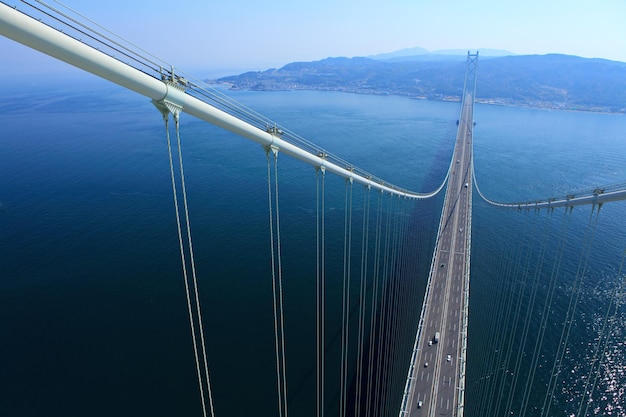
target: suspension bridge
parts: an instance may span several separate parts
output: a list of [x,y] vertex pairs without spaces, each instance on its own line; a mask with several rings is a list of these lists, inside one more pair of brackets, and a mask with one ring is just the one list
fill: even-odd
[[[371,416],[501,415],[519,406],[520,415],[527,415],[530,391],[528,382],[519,405],[511,393],[517,382],[522,360],[513,356],[509,340],[528,345],[530,316],[523,317],[522,301],[526,296],[529,305],[536,303],[540,275],[526,273],[535,281],[501,289],[515,308],[495,321],[491,344],[506,354],[506,360],[495,356],[483,359],[483,374],[492,377],[472,393],[484,401],[471,412],[466,412],[468,351],[470,262],[472,227],[472,192],[474,188],[489,205],[526,212],[543,209],[544,214],[563,207],[566,212],[579,205],[591,205],[598,214],[603,204],[626,199],[626,188],[622,185],[607,186],[554,198],[512,203],[495,202],[481,193],[474,175],[473,138],[478,54],[468,53],[464,88],[454,150],[446,176],[434,191],[418,192],[399,187],[356,166],[236,102],[115,35],[72,10],[39,2],[21,2],[19,8],[0,3],[0,34],[149,98],[164,118],[179,243],[202,415],[216,415],[202,314],[180,141],[180,114],[184,112],[262,145],[267,154],[268,202],[272,282],[277,409],[275,414],[288,416],[290,404],[284,308],[278,154],[285,154],[314,167],[316,174],[316,389],[316,415]],[[327,236],[325,200],[326,173],[345,179],[345,211],[343,245],[343,280],[339,359],[339,370],[330,369],[328,331],[326,327]],[[434,199],[446,190],[423,301],[417,298],[418,291],[407,283],[415,272],[407,266],[411,255],[406,236],[411,232],[406,203]],[[595,218],[590,224],[571,296],[552,374],[540,413],[549,415],[552,394],[558,385],[558,370],[570,336],[571,316],[576,308],[594,233]],[[615,283],[614,299],[606,309],[606,330],[599,339],[587,381],[597,380],[602,359],[599,353],[608,343],[612,318],[618,313],[621,265]],[[528,271],[532,248],[545,257],[546,241],[521,248],[510,248],[515,263],[510,268]],[[362,234],[354,236],[352,208],[355,184],[364,186]],[[412,348],[389,347],[389,339],[407,338],[409,333]],[[531,363],[539,366],[542,338],[535,342]],[[596,384],[585,388],[578,415],[586,415],[585,395],[589,397]],[[556,281],[549,281],[544,310],[554,296]],[[413,321],[403,322],[402,309],[407,306]],[[506,327],[510,322],[523,322],[521,330]],[[561,232],[556,252],[561,251],[566,240]],[[544,314],[538,327],[544,332],[548,314]],[[170,119],[174,122],[175,139],[170,139]],[[558,271],[560,258],[555,257],[553,271]],[[360,245],[360,259],[352,253]],[[356,293],[350,289],[358,282]]]

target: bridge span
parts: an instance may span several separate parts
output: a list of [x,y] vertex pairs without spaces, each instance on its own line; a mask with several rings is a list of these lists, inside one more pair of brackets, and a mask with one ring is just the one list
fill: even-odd
[[[466,73],[466,85],[456,139],[451,169],[438,232],[438,238],[432,261],[426,293],[407,379],[400,417],[407,416],[415,417],[440,415],[463,416],[467,330],[467,316],[469,288],[472,191],[472,141],[474,93],[468,89]],[[475,65],[476,55],[468,55],[468,65]]]
[[[423,306],[416,335],[400,411],[400,417],[445,416],[463,417],[464,411],[472,215],[472,190],[475,185],[478,195],[492,205],[518,209],[568,207],[585,204],[601,205],[606,202],[626,199],[626,191],[622,183],[618,188],[595,188],[592,192],[523,203],[499,203],[485,198],[475,184],[473,173],[473,107],[475,95],[477,54],[468,54],[464,91],[453,155],[446,180],[447,187]],[[420,193],[400,188],[379,179],[270,122],[228,101],[222,101],[193,82],[180,76],[173,68],[154,63],[123,48],[113,48],[124,60],[129,59],[135,67],[82,41],[10,7],[0,0],[0,34],[150,98],[161,110],[166,121],[170,112],[176,117],[183,111],[260,144],[268,151],[281,152],[311,165],[323,172],[328,172],[387,194],[409,199],[425,199],[436,195],[443,186],[434,192]],[[284,345],[282,349],[282,365],[278,363],[279,349],[276,335],[276,350],[279,408],[283,397],[286,417],[287,403]],[[200,395],[204,402],[203,383],[207,385],[209,404],[212,404],[206,355],[201,361],[195,353]],[[324,412],[324,356],[319,354],[318,409]],[[200,329],[198,293],[196,288],[197,319],[189,307],[192,337],[196,346],[194,324],[196,320]],[[188,248],[181,247],[182,266],[186,269],[186,250],[191,253],[191,234],[187,217]],[[322,210],[321,242],[325,240]],[[270,202],[270,227],[273,231],[272,207]],[[205,366],[205,378],[200,373],[200,364]],[[274,319],[277,324],[276,308]]]

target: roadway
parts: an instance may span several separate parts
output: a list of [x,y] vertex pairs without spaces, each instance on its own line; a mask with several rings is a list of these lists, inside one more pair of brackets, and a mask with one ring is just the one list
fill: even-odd
[[[429,279],[429,286],[420,323],[421,329],[411,373],[406,410],[410,417],[435,416],[461,416],[463,398],[460,394],[464,386],[465,334],[464,328],[469,274],[472,181],[471,172],[472,150],[473,102],[471,94],[466,94],[458,127],[450,178],[448,183],[434,256]],[[440,339],[435,343],[435,335],[438,331]]]

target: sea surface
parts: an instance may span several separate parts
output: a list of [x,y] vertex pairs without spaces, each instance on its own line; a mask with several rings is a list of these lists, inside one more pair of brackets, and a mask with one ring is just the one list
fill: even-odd
[[[0,416],[189,416],[201,414],[181,268],[163,119],[147,99],[102,81],[89,79],[76,84],[57,80],[27,83],[3,82],[3,99],[0,103]],[[189,208],[217,416],[276,416],[271,274],[268,231],[267,158],[261,146],[182,114],[181,135]],[[561,268],[547,337],[542,356],[555,352],[581,260],[588,241],[593,248],[584,269],[579,301],[550,415],[576,415],[584,387],[578,381],[586,377],[596,340],[606,340],[608,353],[592,398],[594,414],[624,416],[626,370],[624,296],[612,296],[626,243],[626,202],[605,204],[596,226],[590,226],[591,207],[576,208],[568,221],[567,248],[557,255],[563,212],[533,214],[491,208],[474,192],[467,411],[470,417],[483,407],[495,410],[499,406],[480,403],[481,383],[502,361],[486,361],[496,341],[489,339],[498,317],[506,317],[506,297],[529,305],[534,284],[513,286],[506,271],[521,257],[526,268],[560,259]],[[308,91],[252,92],[223,90],[231,97],[368,172],[402,187],[424,192],[434,190],[442,182],[450,162],[460,105],[396,97]],[[475,174],[482,193],[496,201],[517,201],[544,198],[626,181],[626,116],[480,105],[475,106]],[[300,416],[315,415],[315,169],[279,154],[280,202],[284,265],[290,412]],[[344,180],[328,176],[326,203],[329,241],[328,326],[329,351],[336,351],[341,311],[340,279],[341,244],[330,239],[343,237]],[[428,265],[439,218],[436,204],[416,211],[427,237],[418,262]],[[540,371],[532,385],[528,410],[541,406],[547,372]],[[507,329],[530,319],[528,340],[539,332],[540,315],[521,309],[517,321],[510,319]],[[525,377],[513,390],[505,384],[500,397],[511,394],[510,409],[520,409]],[[538,278],[536,305],[541,306],[550,285],[542,274],[526,274]],[[610,339],[603,321],[612,299],[618,299]],[[536,239],[537,254],[513,243]],[[336,394],[328,393],[329,415],[336,415]],[[530,351],[517,368],[529,370]],[[414,277],[423,292],[426,275]],[[541,370],[553,365],[545,358]],[[503,404],[496,415],[507,414]],[[359,199],[354,210],[363,210]]]

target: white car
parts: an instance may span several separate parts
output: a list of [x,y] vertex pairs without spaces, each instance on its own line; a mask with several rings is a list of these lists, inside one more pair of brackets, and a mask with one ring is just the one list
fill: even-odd
[[446,359],[449,363],[451,360],[451,356],[449,353],[446,357]]
[[417,407],[420,408],[421,408],[423,404],[422,400],[419,400],[417,404]]

